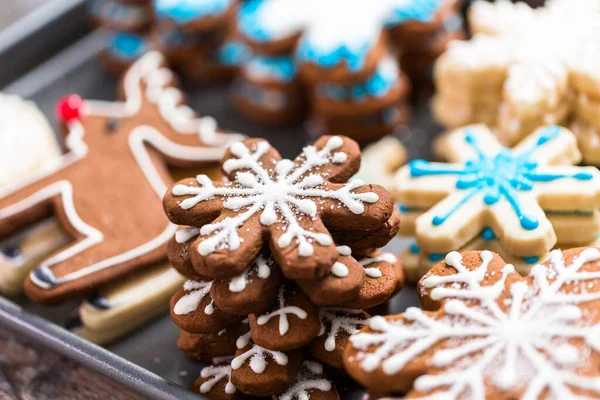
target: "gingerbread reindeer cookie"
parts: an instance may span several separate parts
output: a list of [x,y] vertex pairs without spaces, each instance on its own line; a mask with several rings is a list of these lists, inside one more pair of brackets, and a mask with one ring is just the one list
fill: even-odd
[[214,182],[204,175],[181,181],[167,191],[164,201],[164,210],[172,223],[201,227],[199,236],[191,247],[192,261],[196,270],[203,275],[216,278],[226,278],[239,275],[258,254],[266,238],[270,238],[270,246],[273,256],[287,279],[310,279],[328,274],[338,254],[328,230],[374,230],[386,223],[394,211],[391,196],[382,187],[364,184],[361,180],[346,181],[359,169],[360,153],[357,143],[341,136],[323,136],[312,146],[306,146],[295,161],[284,159],[265,140],[251,139],[232,144],[222,160],[222,168],[230,182]]
[[57,164],[41,170],[19,183],[0,190],[0,238],[4,238],[30,223],[37,221],[53,211],[74,240],[70,246],[45,260],[30,275],[25,285],[26,293],[37,302],[53,302],[90,291],[94,287],[141,267],[157,262],[166,256],[166,244],[177,228],[166,220],[161,208],[161,199],[171,182],[167,169],[168,164],[184,167],[212,164],[222,156],[226,145],[240,137],[219,133],[212,118],[199,118],[183,103],[183,94],[174,86],[175,76],[165,65],[163,55],[154,51],[144,56],[129,69],[123,80],[124,102],[116,103],[82,100],[76,96],[70,96],[59,105],[59,115],[69,130],[64,142],[68,150]]
[[534,267],[526,278],[521,277],[510,264],[506,264],[500,257],[489,251],[451,252],[419,281],[419,291],[424,309],[410,308],[400,315],[372,318],[367,326],[351,338],[345,353],[345,364],[350,374],[370,389],[382,392],[407,392],[407,398],[481,399],[512,398],[535,399],[600,398],[599,375],[597,364],[600,348],[600,250],[594,246],[563,251],[552,250],[549,260]]
[[600,205],[600,173],[596,168],[572,166],[581,160],[574,135],[566,129],[555,126],[549,126],[535,131],[512,150],[502,146],[491,132],[484,125],[475,125],[453,131],[446,140],[449,151],[452,155],[454,163],[446,164],[415,160],[398,172],[397,181],[400,200],[406,208],[420,208],[426,211],[416,218],[416,236],[419,247],[427,253],[444,253],[462,247],[487,227],[491,228],[509,254],[521,257],[539,256],[550,250],[556,242],[556,233],[547,215],[558,214],[570,222],[586,227],[576,239],[590,243],[598,233],[597,210]]

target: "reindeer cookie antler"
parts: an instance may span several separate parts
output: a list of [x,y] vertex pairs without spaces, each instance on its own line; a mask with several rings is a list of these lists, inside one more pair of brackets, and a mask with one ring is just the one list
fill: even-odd
[[33,271],[25,285],[27,294],[36,301],[55,302],[74,295],[88,292],[95,286],[166,257],[166,244],[177,230],[164,216],[161,206],[161,199],[171,182],[166,166],[170,164],[181,166],[199,166],[219,160],[224,152],[224,146],[241,136],[219,133],[212,118],[198,118],[189,107],[182,104],[183,94],[174,86],[175,76],[165,67],[164,58],[160,53],[150,52],[134,64],[126,73],[123,80],[124,102],[84,101],[73,95],[59,105],[59,115],[69,128],[65,143],[68,151],[59,162],[38,172],[19,184],[0,190],[0,238],[6,237],[25,225],[38,220],[53,210],[63,226],[76,239],[72,245],[42,262],[39,268]]

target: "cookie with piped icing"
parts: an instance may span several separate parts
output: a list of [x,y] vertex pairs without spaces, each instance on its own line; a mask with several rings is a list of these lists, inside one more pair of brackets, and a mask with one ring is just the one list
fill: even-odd
[[[452,156],[452,163],[433,163],[421,160],[413,160],[396,174],[399,199],[405,208],[416,211],[415,228],[417,244],[426,254],[442,254],[465,245],[480,234],[485,227],[491,228],[507,254],[517,257],[541,256],[551,249],[557,242],[557,231],[564,237],[576,237],[587,242],[594,240],[598,232],[596,213],[600,191],[600,174],[596,168],[575,166],[581,159],[575,136],[567,129],[554,125],[541,128],[532,133],[514,149],[503,147],[493,133],[484,125],[474,125],[452,131],[446,139],[446,149]],[[574,224],[581,229],[581,234],[575,234]]]
[[294,350],[286,352],[269,350],[256,344],[242,335],[238,341],[238,349],[231,363],[232,370],[231,381],[239,390],[247,394],[259,397],[271,396],[282,392],[293,383],[302,365],[304,358],[302,350]]
[[207,361],[215,357],[219,357],[231,355],[237,351],[236,342],[239,337],[245,334],[249,331],[248,320],[243,321],[232,325],[216,333],[201,334],[197,334],[181,331],[177,342],[177,346],[186,356],[203,361]]
[[419,281],[418,289],[423,309],[412,307],[399,315],[373,318],[360,332],[350,337],[344,356],[344,363],[349,373],[368,389],[384,393],[405,392],[408,398],[473,398],[473,390],[477,390],[480,398],[521,398],[542,399],[550,397],[585,398],[600,398],[600,388],[586,383],[596,381],[598,374],[594,361],[597,354],[594,332],[598,329],[599,268],[600,250],[594,246],[564,250],[555,250],[550,253],[549,260],[534,267],[526,277],[519,275],[512,266],[490,251],[451,252]]
[[262,313],[252,313],[248,317],[253,342],[260,346],[273,350],[286,351],[301,348],[319,334],[320,326],[318,307],[312,303],[310,298],[304,294],[300,288],[292,284],[287,284],[280,287],[275,304],[268,310]]
[[342,136],[324,136],[313,145],[304,148],[302,154],[293,161],[284,159],[264,140],[252,139],[236,143],[230,147],[222,161],[222,167],[230,183],[214,182],[204,175],[181,181],[168,190],[164,198],[164,208],[169,219],[176,224],[202,227],[199,236],[190,248],[194,268],[202,275],[220,279],[234,277],[242,273],[249,262],[257,256],[266,240],[270,237],[270,246],[273,257],[281,267],[284,276],[289,279],[309,279],[327,275],[338,255],[328,230],[373,230],[381,226],[391,217],[394,208],[389,193],[377,185],[368,185],[358,180],[346,182],[359,169],[360,153],[357,143]]

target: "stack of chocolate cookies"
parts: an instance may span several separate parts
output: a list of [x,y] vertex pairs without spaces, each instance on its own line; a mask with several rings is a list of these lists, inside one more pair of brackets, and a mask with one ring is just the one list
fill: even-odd
[[213,363],[202,371],[193,389],[210,399],[261,397],[292,398],[308,390],[322,392],[324,398],[339,399],[333,383],[324,372],[323,364],[334,369],[343,368],[342,355],[348,337],[367,323],[370,314],[364,311],[386,302],[404,281],[402,266],[394,256],[373,250],[388,242],[399,230],[399,217],[388,192],[380,186],[366,184],[359,180],[347,181],[360,167],[360,151],[357,143],[346,137],[325,135],[293,161],[284,159],[263,139],[250,139],[231,145],[221,162],[224,179],[213,181],[203,175],[181,181],[168,190],[164,199],[165,212],[171,221],[182,227],[169,245],[169,258],[175,268],[189,279],[171,301],[171,317],[182,330],[178,345],[188,356]]
[[460,0],[441,0],[439,9],[431,20],[426,22],[414,21],[408,21],[391,29],[391,35],[398,43],[400,47],[400,64],[411,80],[413,86],[416,90],[430,92],[433,88],[432,84],[433,76],[433,66],[436,59],[446,51],[450,42],[454,40],[461,40],[465,38],[462,16],[460,10]]

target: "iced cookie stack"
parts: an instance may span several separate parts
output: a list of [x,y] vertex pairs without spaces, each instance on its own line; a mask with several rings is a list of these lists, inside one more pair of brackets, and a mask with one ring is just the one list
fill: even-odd
[[204,369],[193,388],[209,399],[230,398],[234,395],[283,398],[290,398],[308,382],[321,382],[312,388],[333,399],[339,398],[331,381],[327,378],[320,363],[336,368],[342,368],[342,354],[348,336],[364,325],[369,317],[365,310],[385,302],[403,281],[402,267],[392,255],[371,250],[388,242],[397,233],[399,221],[389,194],[380,186],[366,184],[359,180],[347,182],[360,166],[360,152],[356,142],[341,136],[324,136],[293,161],[284,159],[263,139],[250,139],[232,145],[222,160],[223,180],[214,181],[203,175],[181,181],[167,191],[163,206],[169,219],[182,227],[170,244],[169,257],[174,267],[189,279],[171,301],[171,317],[182,330],[178,345],[189,356],[203,360],[213,360],[213,365]]
[[[309,112],[313,118],[317,131],[350,136],[359,141],[373,140],[390,132],[409,119],[408,97],[409,83],[407,76],[400,70],[397,54],[397,40],[388,41],[388,30],[396,31],[394,38],[405,38],[407,46],[410,38],[418,42],[416,30],[428,31],[420,37],[425,41],[431,39],[430,32],[440,26],[444,7],[437,0],[417,1],[383,1],[379,2],[343,1],[254,0],[245,3],[241,8],[238,20],[238,28],[242,37],[252,49],[255,58],[248,67],[253,69],[252,62],[262,66],[258,71],[272,80],[278,81],[283,88],[275,95],[272,88],[248,78],[248,74],[243,74],[238,106],[249,116],[262,118],[269,111],[278,121],[286,116],[293,118],[303,117],[303,109],[296,106],[303,101],[301,86],[310,103]],[[422,44],[415,43],[413,50]],[[290,91],[290,86],[300,88]],[[429,54],[429,49],[422,50]]]
[[597,73],[600,63],[596,50],[600,42],[600,6],[595,1],[582,1],[575,6],[571,1],[557,0],[549,2],[545,7],[533,9],[525,4],[501,0],[493,3],[475,2],[469,10],[469,19],[474,35],[472,40],[453,42],[435,65],[436,97],[434,101],[434,112],[438,120],[449,127],[457,127],[472,123],[485,123],[493,126],[504,144],[513,146],[538,127],[554,123],[571,126],[578,138],[585,162],[597,164],[600,160],[600,143],[598,132],[600,121],[597,116],[600,105],[599,97],[600,78]]
[[147,37],[154,22],[153,12],[150,0],[90,0],[88,4],[88,14],[93,23],[107,31],[107,46],[101,55],[101,60],[107,69],[115,73],[120,73],[130,65],[149,49]]
[[409,273],[411,279],[416,280],[430,267],[454,249],[492,249],[520,270],[526,272],[541,259],[557,244],[563,248],[587,245],[596,241],[600,228],[597,209],[600,205],[600,174],[597,168],[575,166],[582,160],[575,136],[569,130],[554,125],[539,129],[528,136],[514,149],[504,148],[488,128],[482,125],[474,125],[452,131],[444,140],[445,156],[451,163],[434,163],[415,159],[397,173],[396,182],[403,217],[403,233],[414,233],[417,242],[406,254],[407,264],[416,265],[409,257],[419,257],[422,268]]
[[433,66],[435,61],[448,47],[450,41],[465,39],[463,20],[459,6],[461,1],[453,0],[440,0],[439,9],[429,22],[409,21],[391,28],[390,35],[398,43],[400,50],[400,64],[410,78],[414,88],[431,90],[433,75]]

